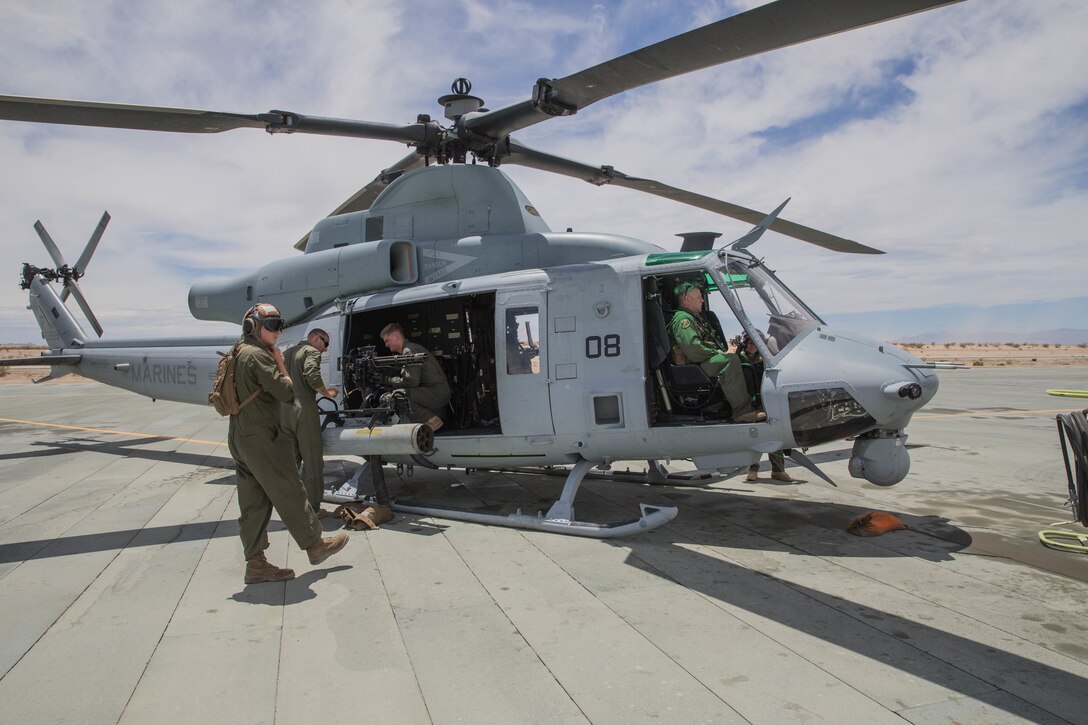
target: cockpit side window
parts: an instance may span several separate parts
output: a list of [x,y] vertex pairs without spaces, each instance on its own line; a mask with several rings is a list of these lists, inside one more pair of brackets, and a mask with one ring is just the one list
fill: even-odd
[[712,310],[716,305],[729,307],[728,298],[735,300],[772,356],[776,355],[799,335],[823,322],[759,262],[731,258],[726,265],[720,268],[712,275],[718,283],[721,294],[710,297]]

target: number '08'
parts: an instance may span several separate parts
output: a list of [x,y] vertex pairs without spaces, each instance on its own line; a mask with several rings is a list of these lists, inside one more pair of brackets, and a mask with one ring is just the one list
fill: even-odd
[[585,338],[585,351],[586,357],[591,359],[602,357],[618,357],[621,353],[621,340],[620,335],[615,334],[604,335],[603,339],[599,336],[590,336]]

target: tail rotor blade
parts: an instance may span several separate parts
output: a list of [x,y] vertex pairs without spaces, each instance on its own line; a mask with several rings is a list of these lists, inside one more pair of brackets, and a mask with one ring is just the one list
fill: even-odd
[[88,241],[86,246],[76,264],[76,268],[80,274],[84,274],[88,264],[100,241],[105,229],[111,218],[108,211],[104,211],[103,215]]
[[76,281],[73,280],[67,283],[66,289],[70,290],[83,312],[95,331],[98,337],[103,336],[103,329],[90,307]]
[[39,220],[35,222],[34,227],[39,236],[54,262],[58,268],[66,266],[66,263],[59,249],[47,231],[42,223]]

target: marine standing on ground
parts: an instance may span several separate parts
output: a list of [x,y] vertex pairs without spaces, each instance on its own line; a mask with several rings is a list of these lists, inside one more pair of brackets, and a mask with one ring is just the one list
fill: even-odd
[[[751,366],[753,373],[753,377],[757,391],[761,390],[761,386],[765,364],[762,356],[751,339],[745,335],[738,346],[738,355],[742,363]],[[780,451],[768,453],[772,471],[771,479],[787,482],[793,482],[792,478],[785,470],[785,455]],[[758,461],[750,465],[747,476],[749,482],[758,480],[760,465]]]
[[322,353],[328,349],[330,337],[323,329],[316,328],[309,332],[306,339],[289,348],[284,354],[286,372],[292,383],[294,391],[294,402],[283,404],[281,411],[283,428],[292,441],[296,465],[302,463],[302,479],[309,504],[319,518],[323,518],[329,513],[321,507],[323,496],[323,444],[320,427],[319,411],[315,397],[316,393],[334,399],[338,392],[335,388],[328,388],[322,379],[320,366]]
[[703,371],[712,379],[716,379],[725,397],[732,409],[732,420],[738,423],[758,422],[766,419],[765,413],[755,411],[745,382],[739,356],[718,348],[711,325],[702,318],[703,306],[703,292],[696,284],[685,282],[678,285],[675,292],[679,308],[674,314],[669,324],[670,337],[688,361],[699,364]]
[[406,408],[397,410],[398,415],[413,423],[424,423],[436,431],[443,425],[439,413],[449,402],[451,393],[447,379],[434,355],[420,345],[406,340],[402,326],[397,323],[390,323],[383,328],[380,334],[383,341],[394,354],[409,354],[426,353],[426,359],[421,366],[406,366],[402,375],[386,376],[385,383],[396,388],[403,388],[407,393],[411,408],[410,413]]
[[269,545],[267,527],[274,507],[299,547],[307,551],[310,563],[316,565],[342,549],[347,543],[346,533],[324,538],[316,516],[309,504],[292,457],[292,449],[280,426],[280,403],[289,403],[294,395],[291,381],[286,372],[282,352],[274,346],[285,323],[277,309],[264,302],[249,309],[243,319],[243,332],[235,368],[235,389],[240,401],[246,400],[256,391],[260,391],[238,414],[229,416],[228,447],[236,463],[240,534],[247,563],[245,584],[294,579],[294,570],[279,568],[267,561],[264,551]]

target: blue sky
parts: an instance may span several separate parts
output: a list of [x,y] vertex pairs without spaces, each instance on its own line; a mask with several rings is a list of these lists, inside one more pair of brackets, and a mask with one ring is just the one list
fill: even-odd
[[[877,258],[837,255],[770,233],[755,248],[812,307],[827,316],[951,305],[986,306],[1082,296],[1088,262],[1088,66],[1088,6],[1076,0],[969,0],[961,4],[770,53],[641,88],[516,134],[526,144],[767,211],[792,196],[783,216],[890,252]],[[457,76],[468,77],[491,108],[525,99],[540,76],[559,77],[760,3],[709,2],[447,2],[438,7],[424,2],[9,2],[0,25],[0,93],[256,113],[278,108],[319,115],[405,123],[421,112],[441,117],[435,101]],[[0,227],[10,283],[0,286],[0,342],[38,339],[16,279],[21,262],[48,263],[31,225],[40,218],[72,262],[105,208],[114,218],[82,286],[109,336],[215,334],[225,327],[190,320],[185,297],[194,276],[233,274],[294,253],[290,246],[317,221],[406,151],[394,143],[245,132],[197,136],[0,122]],[[677,232],[709,228],[732,240],[746,232],[744,224],[621,189],[603,188],[518,167],[506,167],[553,228],[614,232],[678,249]]]

